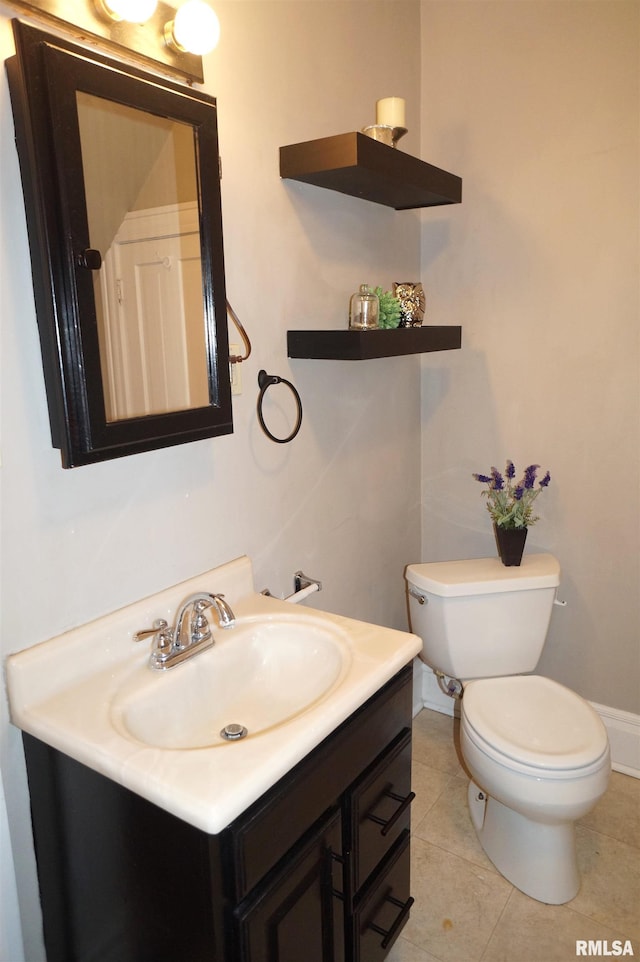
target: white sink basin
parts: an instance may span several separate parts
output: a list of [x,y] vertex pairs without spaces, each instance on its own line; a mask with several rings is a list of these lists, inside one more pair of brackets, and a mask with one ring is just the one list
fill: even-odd
[[[414,635],[291,604],[255,593],[251,561],[245,556],[7,658],[6,673],[12,723],[37,738],[208,833],[220,832],[318,745],[417,654],[422,642]],[[150,643],[134,643],[133,634],[163,617],[171,625],[184,598],[201,591],[224,593],[236,616],[236,627],[222,630],[212,622],[215,646],[164,672],[149,668]],[[247,727],[247,736],[230,742],[220,736],[221,729],[231,723]]]
[[222,731],[232,724],[247,730],[237,738],[253,737],[304,712],[343,678],[351,661],[345,633],[335,627],[316,623],[302,614],[293,613],[271,619],[245,618],[233,627],[217,632],[216,646],[165,672],[149,672],[143,681],[138,678],[117,695],[112,706],[112,718],[115,726],[145,744],[166,749],[194,749],[225,746],[231,749],[236,742],[223,737]]

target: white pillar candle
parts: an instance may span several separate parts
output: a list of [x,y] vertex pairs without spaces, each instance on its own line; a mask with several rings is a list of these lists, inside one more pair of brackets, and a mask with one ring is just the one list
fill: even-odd
[[405,99],[397,97],[389,97],[377,101],[376,106],[376,123],[379,125],[385,125],[393,127],[405,127]]

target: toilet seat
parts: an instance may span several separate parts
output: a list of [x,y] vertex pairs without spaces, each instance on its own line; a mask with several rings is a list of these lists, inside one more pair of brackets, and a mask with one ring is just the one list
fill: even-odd
[[608,740],[606,730],[599,716],[583,698],[553,680],[538,675],[524,675],[474,680],[465,685],[462,706],[468,735],[484,753],[506,767],[540,778],[569,778],[587,775],[599,768],[608,752]]

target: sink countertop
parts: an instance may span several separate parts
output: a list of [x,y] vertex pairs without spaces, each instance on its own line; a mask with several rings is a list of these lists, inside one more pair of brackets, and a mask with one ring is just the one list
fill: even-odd
[[[422,646],[420,638],[407,632],[384,628],[255,593],[250,559],[243,557],[69,632],[10,656],[5,664],[12,722],[18,727],[211,835],[221,831],[320,743],[417,654]],[[348,650],[344,669],[333,687],[294,718],[239,741],[192,749],[157,748],[138,741],[113,722],[112,706],[123,690],[145,685],[152,673],[161,685],[163,678],[188,666],[178,666],[167,673],[153,672],[148,668],[149,642],[133,643],[133,634],[163,616],[171,623],[176,609],[187,595],[202,590],[224,593],[238,618],[302,618],[335,630]],[[214,631],[214,636],[231,644],[233,628],[227,632]],[[171,699],[167,699],[166,724],[171,725]],[[193,665],[210,653],[195,655]]]

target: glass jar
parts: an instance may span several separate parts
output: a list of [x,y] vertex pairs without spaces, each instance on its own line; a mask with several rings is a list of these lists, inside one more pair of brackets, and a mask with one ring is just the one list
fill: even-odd
[[379,298],[371,289],[367,284],[361,284],[358,293],[353,294],[350,300],[349,325],[349,329],[368,330],[378,328],[379,306]]

